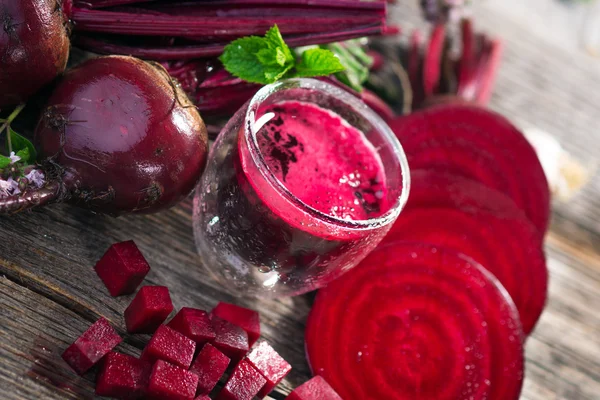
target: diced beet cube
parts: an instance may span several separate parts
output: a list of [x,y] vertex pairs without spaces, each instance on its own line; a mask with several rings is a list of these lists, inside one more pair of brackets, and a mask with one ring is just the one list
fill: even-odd
[[105,318],[101,318],[93,324],[71,345],[63,352],[62,357],[71,367],[76,372],[80,375],[82,375],[123,340]]
[[267,342],[263,341],[253,348],[246,358],[248,361],[267,381],[264,387],[259,392],[258,397],[263,398],[273,390],[290,371],[293,367],[287,362],[267,343]]
[[227,303],[221,302],[210,312],[214,315],[241,327],[248,333],[249,345],[251,348],[255,342],[260,338],[260,318],[258,312],[250,309]]
[[146,361],[151,362],[158,360],[163,360],[168,362],[185,368],[189,368],[193,359],[196,344],[194,341],[166,326],[161,325],[156,331],[144,349],[141,358]]
[[150,270],[150,266],[145,259],[136,245],[132,240],[124,242],[113,244],[95,266],[95,270],[97,274],[103,282],[112,296],[124,295],[133,293]]
[[215,339],[215,334],[208,313],[202,310],[191,308],[183,307],[167,325],[168,326],[195,341],[197,345],[201,345]]
[[125,311],[124,314],[127,331],[131,333],[153,333],[165,320],[173,310],[173,305],[169,293],[168,288],[163,286],[143,286],[140,290]]
[[111,352],[103,359],[101,368],[97,378],[96,387],[95,391],[96,395],[120,399],[138,399],[144,394],[147,387],[151,366],[150,364],[131,356],[115,352]]
[[207,395],[200,395],[202,396],[198,396],[195,400],[211,400],[209,396]]
[[265,384],[267,380],[245,359],[238,363],[221,392],[219,393],[218,400],[250,400],[254,398]]
[[207,342],[197,356],[189,370],[199,376],[198,390],[196,394],[208,394],[215,387],[219,380],[226,370],[229,364],[230,359],[220,351]]
[[195,396],[198,380],[198,376],[182,368],[159,359],[153,366],[149,380],[147,392],[147,397],[151,399],[162,400],[193,400]]
[[286,400],[343,400],[330,385],[320,376],[316,376],[299,386],[286,397]]
[[215,332],[215,339],[211,342],[214,346],[226,355],[233,361],[236,362],[240,360],[245,356],[249,349],[247,333],[240,327],[211,314],[211,321],[213,329]]

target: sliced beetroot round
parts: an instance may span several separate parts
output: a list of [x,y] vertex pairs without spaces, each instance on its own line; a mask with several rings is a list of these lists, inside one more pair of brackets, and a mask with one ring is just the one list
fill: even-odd
[[517,400],[521,389],[523,376],[522,332],[514,304],[496,279],[482,267],[467,257],[454,251],[414,242],[393,242],[376,250],[358,266],[319,292],[307,321],[306,336],[306,351],[313,373],[323,376],[344,400],[388,399],[451,400]]
[[486,267],[501,283],[507,290],[518,309],[525,334],[529,334],[533,329],[543,310],[547,295],[548,273],[539,233],[525,215],[510,198],[499,192],[472,180],[455,175],[428,170],[416,170],[411,173],[411,195],[406,207],[386,237],[386,241],[407,240],[423,242],[451,248],[467,255]]
[[528,216],[540,232],[545,232],[548,225],[550,210],[550,197],[548,183],[541,165],[533,148],[518,129],[502,116],[479,107],[454,104],[429,108],[394,120],[390,125],[402,144],[413,169],[433,168],[439,170],[448,171],[468,177],[507,194]]

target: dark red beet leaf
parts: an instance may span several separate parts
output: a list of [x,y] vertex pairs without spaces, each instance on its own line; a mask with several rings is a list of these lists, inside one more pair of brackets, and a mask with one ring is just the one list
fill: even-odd
[[472,258],[494,274],[507,290],[517,307],[525,334],[531,333],[543,309],[546,302],[548,274],[539,234],[521,210],[507,197],[501,193],[463,177],[436,171],[415,170],[411,172],[411,195],[405,209],[383,241],[409,240],[428,243],[454,249]]
[[547,230],[550,213],[550,196],[548,183],[541,165],[534,150],[522,133],[503,117],[493,112],[477,107],[462,105],[448,105],[434,107],[398,118],[390,125],[403,146],[412,169],[433,169],[455,173],[478,181],[509,196],[527,215],[542,234]]
[[517,400],[522,386],[523,362],[522,332],[514,305],[504,290],[491,274],[467,257],[453,251],[417,243],[396,242],[380,248],[367,257],[360,265],[319,291],[308,319],[305,338],[307,354],[313,373],[323,376],[344,400],[392,399],[449,400]]

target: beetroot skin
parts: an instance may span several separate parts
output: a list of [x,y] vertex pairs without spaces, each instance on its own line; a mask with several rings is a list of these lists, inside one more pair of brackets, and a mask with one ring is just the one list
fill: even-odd
[[316,376],[299,386],[286,397],[286,400],[343,400],[328,383],[320,376]]
[[166,326],[161,325],[156,331],[144,349],[142,353],[141,359],[151,362],[157,360],[163,360],[175,365],[188,369],[192,362],[196,344],[190,339]]
[[111,352],[103,359],[101,368],[97,377],[95,393],[99,396],[110,397],[120,399],[138,399],[144,394],[148,383],[151,365],[144,362],[132,356],[115,352]]
[[307,354],[313,373],[323,376],[344,400],[378,400],[382,399],[409,400],[518,400],[523,381],[523,336],[517,311],[510,298],[492,274],[466,256],[454,251],[414,242],[392,242],[375,250],[361,264],[319,291],[308,319],[305,338]]
[[105,318],[101,318],[92,325],[70,346],[63,352],[62,357],[77,374],[82,375],[100,360],[123,340]]
[[127,241],[112,245],[94,267],[97,274],[103,282],[111,295],[116,296],[124,295],[133,293],[150,270],[150,267],[141,252],[133,241]]
[[283,379],[292,369],[291,365],[280,356],[267,342],[263,341],[252,349],[252,350],[245,359],[268,381],[266,383],[260,391],[258,397],[262,398],[269,394]]
[[219,302],[215,308],[211,312],[211,314],[241,327],[247,332],[249,344],[250,348],[257,341],[260,336],[260,319],[259,315],[256,311],[225,302]]
[[197,345],[201,345],[215,339],[215,334],[208,313],[202,310],[191,308],[183,307],[167,325],[169,327],[195,341]]
[[162,360],[158,360],[154,365],[149,379],[149,383],[147,393],[149,399],[156,400],[193,400],[195,395],[198,381],[198,377],[194,374],[180,367],[168,363]]
[[217,398],[219,400],[252,400],[259,392],[266,382],[266,379],[245,359],[238,363],[234,370],[227,381],[224,388],[220,392]]
[[2,52],[0,59],[0,108],[10,105],[15,105],[22,102],[52,80],[65,69],[69,53],[68,25],[58,0],[0,0],[0,24],[3,28],[0,32],[0,48]]
[[208,394],[216,385],[228,367],[230,359],[221,352],[207,342],[197,356],[189,370],[199,376],[197,392],[198,395]]
[[[202,173],[207,155],[207,132],[201,117],[183,92],[161,66],[124,56],[109,56],[91,59],[68,71],[57,85],[37,126],[35,136],[40,149],[46,176],[55,177],[63,184],[57,191],[57,201],[67,199],[77,204],[113,215],[131,212],[148,213],[171,207],[189,194]],[[12,207],[34,206],[26,199],[22,199]]]
[[169,293],[168,288],[163,286],[143,286],[127,308],[124,313],[127,331],[131,333],[153,333],[166,319],[173,310],[173,305]]

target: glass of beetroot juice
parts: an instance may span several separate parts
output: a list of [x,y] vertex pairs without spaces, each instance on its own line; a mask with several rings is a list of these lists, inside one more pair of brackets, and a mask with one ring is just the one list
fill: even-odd
[[246,105],[241,108],[222,130],[212,148],[205,173],[197,188],[194,203],[194,229],[197,247],[205,268],[229,291],[240,296],[273,297],[296,295],[322,287],[359,263],[381,240],[398,216],[408,197],[409,173],[405,155],[400,144],[385,122],[356,97],[330,84],[311,79],[290,79],[263,87]]

